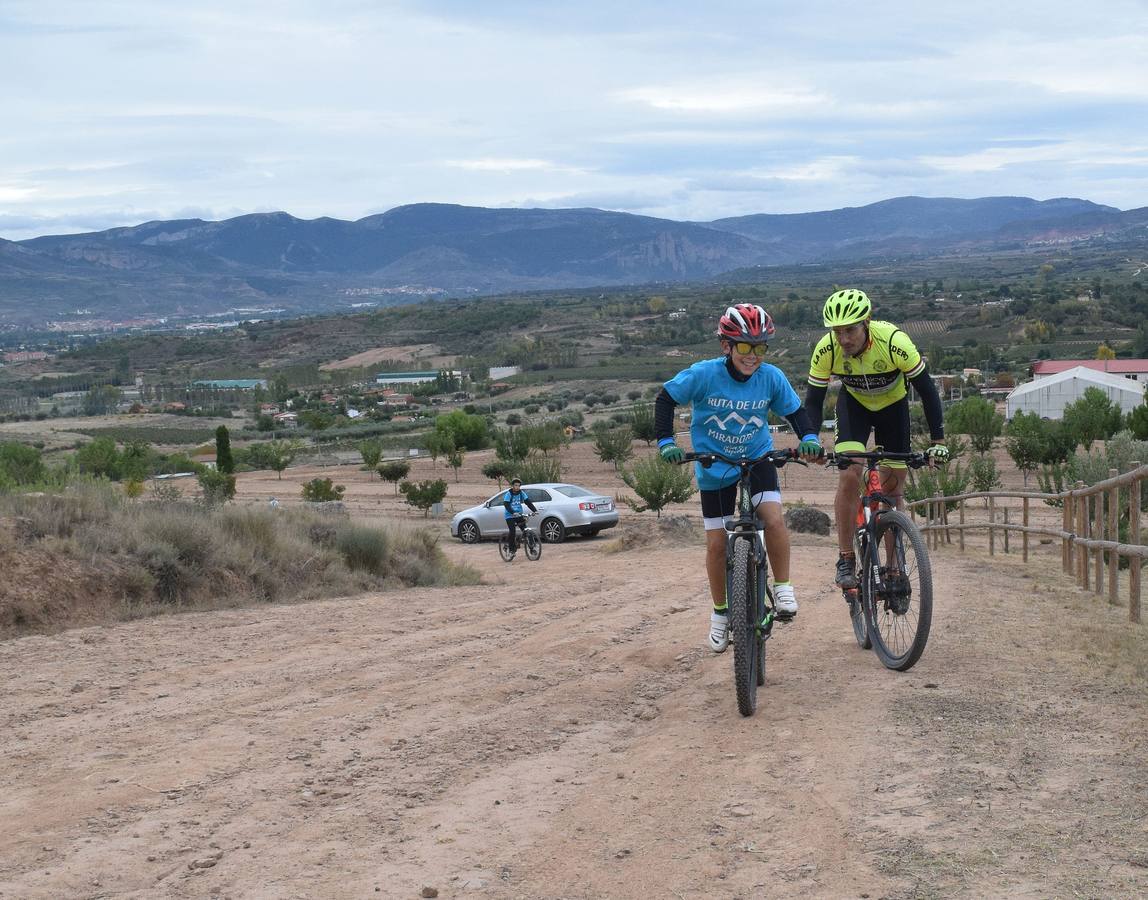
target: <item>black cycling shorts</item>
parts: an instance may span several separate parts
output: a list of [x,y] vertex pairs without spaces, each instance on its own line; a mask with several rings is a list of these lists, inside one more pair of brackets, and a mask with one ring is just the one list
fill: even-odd
[[[737,479],[731,473],[730,483],[717,490],[700,490],[702,514],[704,519],[719,519],[736,515]],[[762,460],[755,465],[751,471],[751,495],[756,498],[761,494],[772,492],[780,497],[778,472],[774,463],[769,460]]]
[[[907,399],[897,401],[879,410],[868,410],[846,390],[842,389],[838,398],[836,409],[835,450],[865,450],[871,433],[875,433],[875,446],[894,453],[907,453],[911,451],[909,405]],[[904,463],[890,462],[892,467],[903,467]],[[855,446],[843,446],[851,443]]]

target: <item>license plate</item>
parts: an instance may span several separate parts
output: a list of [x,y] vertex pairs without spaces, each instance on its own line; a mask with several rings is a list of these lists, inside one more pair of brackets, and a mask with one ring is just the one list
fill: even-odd
[[599,512],[610,511],[613,506],[612,501],[606,501],[595,504],[594,510]]

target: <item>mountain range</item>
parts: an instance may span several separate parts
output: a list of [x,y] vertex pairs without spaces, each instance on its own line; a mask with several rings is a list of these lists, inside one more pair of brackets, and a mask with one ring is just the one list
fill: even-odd
[[238,307],[279,307],[294,311],[332,310],[356,303],[396,302],[427,294],[458,296],[497,292],[702,280],[744,267],[913,258],[968,252],[991,252],[1084,241],[1133,241],[1148,245],[1148,208],[1125,211],[1079,199],[1036,200],[1017,197],[966,199],[903,197],[859,207],[798,214],[760,214],[702,222],[687,222],[592,209],[496,209],[427,203],[404,206],[351,222],[330,218],[301,220],[282,212],[246,215],[217,222],[196,219],[161,221],[85,234],[45,236],[17,242],[0,239],[0,321],[27,324],[68,316],[81,307],[87,315],[118,319],[139,316],[214,314]]

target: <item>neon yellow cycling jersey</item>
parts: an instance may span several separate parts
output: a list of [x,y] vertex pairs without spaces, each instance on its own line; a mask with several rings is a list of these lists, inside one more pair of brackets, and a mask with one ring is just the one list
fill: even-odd
[[809,384],[815,387],[828,387],[831,376],[838,376],[846,389],[861,405],[870,410],[880,410],[907,396],[906,380],[917,376],[925,367],[925,362],[908,335],[891,323],[882,321],[869,321],[869,343],[858,357],[846,357],[832,331],[826,334],[814,347],[808,379]]

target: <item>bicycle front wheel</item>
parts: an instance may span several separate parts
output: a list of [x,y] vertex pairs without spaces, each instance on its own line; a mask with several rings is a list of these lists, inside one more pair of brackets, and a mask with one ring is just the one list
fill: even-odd
[[[867,618],[860,588],[844,589],[843,594],[848,605],[852,627],[857,643],[861,649],[868,650],[873,647],[869,636]],[[867,547],[855,535],[854,544],[855,559],[864,562]]]
[[525,538],[525,549],[527,560],[536,561],[540,558],[542,551],[541,541],[538,535],[532,531],[527,531]]
[[499,540],[499,551],[500,555],[504,561],[510,562],[514,556],[514,552],[511,551],[508,539],[504,537]]
[[761,650],[756,618],[757,610],[757,570],[753,552],[753,542],[746,538],[733,540],[733,557],[727,590],[728,610],[734,653],[734,680],[739,711],[744,716],[753,715],[756,706],[757,678],[758,667],[761,661]]
[[875,652],[885,667],[898,671],[907,671],[919,660],[925,649],[931,627],[932,605],[932,584],[931,567],[923,537],[909,516],[898,510],[888,510],[879,515],[874,537],[866,555],[867,570],[863,575],[869,636]]

